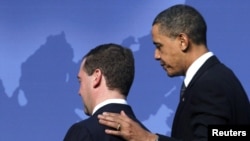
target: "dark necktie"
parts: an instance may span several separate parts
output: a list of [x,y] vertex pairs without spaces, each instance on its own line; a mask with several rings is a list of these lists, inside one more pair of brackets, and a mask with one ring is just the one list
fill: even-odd
[[180,92],[180,97],[181,99],[186,89],[186,87],[183,81]]

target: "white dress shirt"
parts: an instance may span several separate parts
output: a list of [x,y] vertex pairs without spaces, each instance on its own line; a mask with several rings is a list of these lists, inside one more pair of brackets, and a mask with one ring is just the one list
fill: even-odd
[[194,76],[200,68],[205,62],[206,61],[212,56],[215,55],[211,52],[208,52],[204,54],[197,59],[191,64],[186,73],[186,75],[184,81],[185,86],[187,87],[190,82]]
[[126,100],[124,99],[110,99],[106,100],[102,102],[95,106],[95,108],[93,110],[92,115],[99,109],[104,106],[111,103],[122,104],[128,105],[126,104],[128,104]]

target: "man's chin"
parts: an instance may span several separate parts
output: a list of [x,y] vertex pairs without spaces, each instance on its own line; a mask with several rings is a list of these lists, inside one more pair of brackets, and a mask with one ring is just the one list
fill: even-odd
[[86,109],[88,108],[84,108],[84,112],[87,116],[91,116],[91,113]]
[[168,73],[167,72],[168,77],[172,78],[176,76]]
[[167,71],[167,73],[168,77],[173,78],[173,77],[182,76],[179,74],[171,73]]

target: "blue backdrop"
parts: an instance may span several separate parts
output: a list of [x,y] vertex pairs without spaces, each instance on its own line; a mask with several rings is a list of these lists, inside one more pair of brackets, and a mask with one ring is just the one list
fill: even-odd
[[136,63],[136,71],[135,80],[129,95],[128,101],[133,107],[138,118],[153,132],[169,135],[171,131],[172,121],[179,98],[179,91],[182,77],[169,78],[154,58],[154,47],[152,43],[150,32],[152,21],[159,12],[168,7],[178,3],[187,3],[197,8],[205,18],[208,26],[208,47],[228,66],[232,69],[241,81],[250,98],[250,77],[246,77],[250,70],[249,57],[250,26],[249,9],[250,1],[245,0],[237,1],[230,1],[224,0],[216,1],[205,0],[201,1],[195,0],[161,0],[155,1],[133,0],[42,0],[0,0],[0,141],[61,141],[69,127],[75,122],[87,118],[82,111],[82,102],[77,93],[79,85],[76,78],[82,56],[92,48],[102,43],[115,42],[131,48],[134,52]]

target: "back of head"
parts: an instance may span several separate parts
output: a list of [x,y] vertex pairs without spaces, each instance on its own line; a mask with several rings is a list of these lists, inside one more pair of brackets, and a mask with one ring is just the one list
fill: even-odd
[[117,44],[111,43],[109,44],[103,44],[96,47],[86,54],[83,59],[85,58],[86,59],[85,63],[84,68],[88,75],[91,75],[96,69],[100,69],[102,72],[106,80],[107,86],[110,90],[115,90],[113,89],[120,91],[123,95],[127,96],[134,79],[134,73],[135,69],[134,64],[134,57],[132,51],[128,48],[123,47]]
[[202,16],[197,10],[192,7],[187,5],[179,4],[180,5],[175,5],[163,11],[157,15],[153,22],[153,25],[157,25],[156,24],[160,25],[160,29],[162,33],[163,34],[169,37],[173,37],[173,38],[177,37],[181,33],[185,33],[190,39],[193,43],[198,44],[196,45],[202,44],[206,45],[206,31],[207,29],[205,21]]

